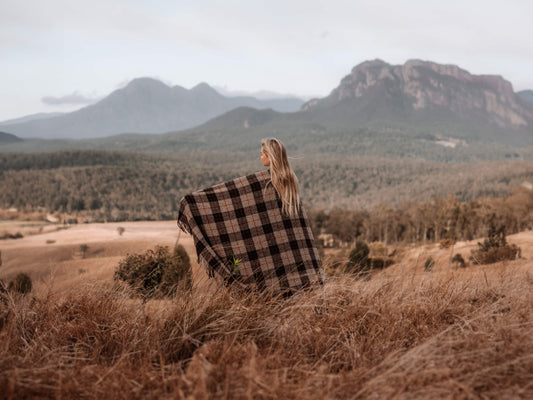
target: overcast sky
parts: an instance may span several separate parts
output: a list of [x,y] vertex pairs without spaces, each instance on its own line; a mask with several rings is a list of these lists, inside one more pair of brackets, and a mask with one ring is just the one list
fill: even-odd
[[201,82],[231,90],[250,91],[266,90],[303,96],[326,96],[354,66],[366,60],[378,58],[392,64],[401,64],[413,58],[457,65],[474,74],[498,74],[510,81],[516,91],[533,88],[533,0],[409,0],[405,1],[381,0],[225,0],[221,1],[105,0],[0,0],[0,121],[39,112],[67,111],[80,108],[89,102],[107,95],[133,78],[145,76],[157,78],[168,84],[190,88]]

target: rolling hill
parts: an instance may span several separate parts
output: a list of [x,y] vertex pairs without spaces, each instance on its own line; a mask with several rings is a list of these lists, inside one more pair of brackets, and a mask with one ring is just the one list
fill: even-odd
[[4,132],[0,132],[0,145],[4,144],[17,143],[24,141],[20,138],[14,135]]

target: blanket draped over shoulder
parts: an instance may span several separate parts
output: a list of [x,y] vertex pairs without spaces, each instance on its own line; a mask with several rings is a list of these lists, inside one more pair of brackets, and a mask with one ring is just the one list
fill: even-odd
[[242,177],[189,194],[181,199],[179,208],[178,227],[193,236],[199,263],[205,267],[210,276],[218,277],[226,284],[236,285],[244,289],[255,289],[290,293],[314,283],[322,283],[324,274],[319,255],[314,243],[314,239],[303,206],[298,216],[290,217],[281,213],[282,204],[270,180],[270,170],[266,170]]

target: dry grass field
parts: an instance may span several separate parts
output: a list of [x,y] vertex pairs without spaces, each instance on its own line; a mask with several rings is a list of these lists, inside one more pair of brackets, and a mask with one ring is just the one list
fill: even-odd
[[[25,272],[31,276],[37,291],[46,290],[51,286],[55,290],[62,290],[85,282],[100,281],[111,281],[114,271],[120,260],[128,254],[141,253],[158,245],[168,246],[171,250],[179,236],[180,242],[191,255],[195,255],[192,239],[184,234],[180,235],[175,221],[165,221],[161,222],[129,222],[73,225],[65,229],[58,230],[47,225],[41,234],[28,235],[21,239],[0,241],[0,250],[2,254],[3,264],[0,268],[0,279],[10,280],[19,272]],[[14,232],[13,221],[4,223],[4,230]],[[84,255],[81,249],[82,245],[88,246]],[[118,228],[124,228],[122,235],[118,233]],[[32,226],[27,221],[25,226]],[[197,271],[197,264],[192,266]]]
[[[477,242],[457,243],[453,249],[440,249],[434,244],[405,251],[401,261],[363,281],[347,276],[329,278],[324,286],[283,300],[259,295],[240,295],[224,288],[206,287],[207,278],[196,264],[194,288],[167,300],[140,301],[131,297],[127,288],[112,285],[112,273],[124,254],[142,252],[159,244],[173,246],[178,236],[174,222],[142,222],[134,223],[82,225],[14,240],[0,241],[3,261],[0,278],[7,279],[22,271],[30,274],[36,289],[28,296],[7,295],[0,305],[0,398],[189,399],[434,399],[533,399],[533,231],[508,236],[509,241],[522,247],[522,260],[458,269],[450,263],[450,256],[459,252],[466,258]],[[424,272],[424,263],[429,255],[436,260],[432,273]],[[191,239],[181,235],[180,240],[195,260]],[[80,251],[82,244],[88,245],[84,259]],[[117,233],[118,226],[125,228],[123,235]]]

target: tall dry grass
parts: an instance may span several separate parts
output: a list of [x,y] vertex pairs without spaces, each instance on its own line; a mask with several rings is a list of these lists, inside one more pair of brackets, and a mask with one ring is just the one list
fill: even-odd
[[257,295],[237,296],[224,289],[211,292],[195,287],[169,301],[140,301],[131,299],[126,289],[91,284],[58,294],[51,291],[37,297],[8,295],[0,309],[0,397],[8,399],[33,398],[143,399],[148,398],[308,399],[419,398],[533,398],[533,278],[529,267],[506,264],[487,268],[477,267],[467,271],[450,271],[439,274],[403,275],[393,276],[380,273],[367,282],[344,277],[329,280],[324,287],[283,300]]

